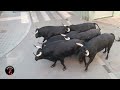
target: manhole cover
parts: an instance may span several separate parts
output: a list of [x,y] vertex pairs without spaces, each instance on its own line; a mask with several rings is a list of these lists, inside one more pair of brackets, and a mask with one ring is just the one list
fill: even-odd
[[0,30],[0,33],[6,33],[8,31],[6,30]]

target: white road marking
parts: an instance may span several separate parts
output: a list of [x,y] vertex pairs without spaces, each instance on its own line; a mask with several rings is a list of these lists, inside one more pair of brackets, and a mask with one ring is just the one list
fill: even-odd
[[45,11],[40,11],[41,14],[45,20],[46,21],[52,20],[50,18]]
[[72,16],[67,12],[65,11],[58,11],[59,15],[60,13],[61,15],[64,19],[66,19],[70,17]]
[[21,23],[29,23],[28,13],[26,12],[21,12]]
[[39,22],[37,15],[35,11],[30,11],[33,23],[34,22],[35,24],[35,22]]
[[50,12],[53,16],[54,18],[58,20],[63,19],[54,11],[50,11]]
[[[96,57],[96,58],[99,64],[102,65],[106,65],[97,54]],[[108,73],[108,75],[109,75],[111,79],[119,79],[112,73]]]
[[17,20],[21,19],[21,16],[16,16],[18,17],[10,17],[4,18],[0,18],[0,21],[6,21],[13,20]]
[[112,73],[108,73],[111,79],[119,79]]

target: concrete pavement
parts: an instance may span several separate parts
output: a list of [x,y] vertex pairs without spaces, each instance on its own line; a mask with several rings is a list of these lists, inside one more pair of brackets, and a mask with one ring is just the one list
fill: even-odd
[[15,13],[14,11],[14,13],[11,11],[3,11],[1,15],[0,16],[0,48],[1,46],[0,51],[0,57],[2,57],[8,53],[18,45],[23,39],[27,34],[28,33],[30,29],[31,23],[30,19],[29,14],[28,12],[17,12]]
[[[33,52],[36,52],[37,50],[34,46],[33,48],[33,44],[35,44],[40,45],[36,42],[40,42],[44,39],[42,38],[36,39],[33,34],[35,30],[36,27],[40,27],[50,25],[61,25],[61,21],[62,22],[65,24],[69,24],[69,23],[65,21],[66,16],[64,17],[65,14],[63,12],[62,15],[58,12],[51,12],[46,11],[42,12],[36,11],[38,12],[32,11],[34,12],[30,12],[31,14],[32,25],[28,34],[27,35],[17,47],[8,54],[5,56],[1,58],[0,65],[0,78],[7,79],[5,78],[12,79],[104,79],[117,78],[113,72],[112,70],[109,74],[108,70],[106,70],[106,67],[108,67],[104,61],[105,61],[104,58],[101,59],[102,56],[106,56],[101,53],[100,53],[101,55],[96,56],[93,62],[91,63],[87,72],[84,71],[85,68],[83,63],[81,64],[79,64],[77,57],[73,56],[71,57],[67,57],[65,60],[65,65],[67,66],[67,70],[66,71],[62,71],[62,65],[58,61],[56,67],[52,68],[49,67],[54,63],[44,59],[37,61],[35,61],[34,57]],[[70,14],[68,18],[69,19],[71,24],[77,24],[85,22],[86,21],[80,20],[80,19],[78,15],[77,15],[73,12],[67,12],[67,14]],[[12,65],[15,69],[15,71],[13,75],[9,76],[4,71],[6,66],[9,66],[7,65]],[[100,23],[100,27],[104,27],[103,29],[107,28],[101,24]]]

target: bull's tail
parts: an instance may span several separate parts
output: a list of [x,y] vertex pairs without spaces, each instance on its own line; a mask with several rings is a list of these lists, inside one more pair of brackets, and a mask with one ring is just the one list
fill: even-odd
[[114,36],[114,40],[120,42],[120,37],[118,37],[118,41],[116,38],[115,40],[115,35],[113,33],[109,33]]
[[118,40],[115,39],[115,41],[116,41],[120,42],[120,37],[118,37]]
[[93,24],[97,25],[98,29],[101,30],[98,24],[96,23]]

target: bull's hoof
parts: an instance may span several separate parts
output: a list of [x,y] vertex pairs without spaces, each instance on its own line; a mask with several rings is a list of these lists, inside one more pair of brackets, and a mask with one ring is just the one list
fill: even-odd
[[84,60],[79,60],[80,65],[83,61]]
[[87,70],[89,69],[85,69],[85,72],[89,71]]
[[107,60],[108,60],[108,57],[104,58]]
[[105,53],[106,53],[106,51],[102,52]]
[[55,67],[55,64],[54,64],[50,66],[51,68]]
[[66,69],[66,67],[64,67],[63,70],[64,72]]

